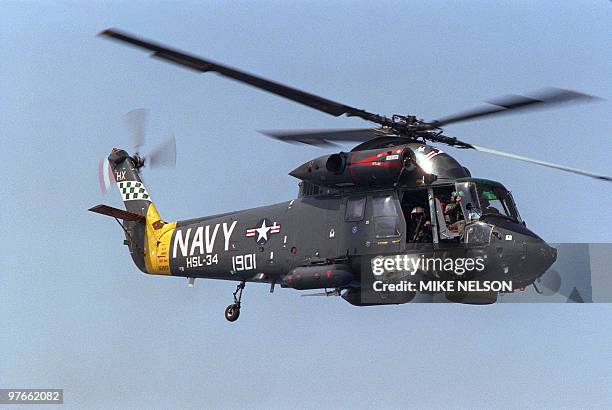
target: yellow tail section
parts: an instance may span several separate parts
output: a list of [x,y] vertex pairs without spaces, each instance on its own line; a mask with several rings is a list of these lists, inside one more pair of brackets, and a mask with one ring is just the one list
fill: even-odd
[[174,231],[176,227],[176,222],[167,223],[162,220],[154,204],[151,202],[147,210],[145,224],[146,226],[144,246],[145,258],[145,264],[147,272],[154,275],[171,275],[170,266],[170,242]]

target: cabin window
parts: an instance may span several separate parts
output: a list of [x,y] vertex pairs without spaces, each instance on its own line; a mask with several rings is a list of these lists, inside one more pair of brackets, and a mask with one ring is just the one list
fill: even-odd
[[354,222],[363,220],[366,202],[366,197],[360,197],[358,198],[349,198],[347,202],[345,218],[346,222]]
[[394,198],[393,196],[390,195],[386,196],[378,196],[372,198],[373,206],[373,215],[376,237],[381,238],[396,237],[400,235],[400,228],[401,230],[400,220]]

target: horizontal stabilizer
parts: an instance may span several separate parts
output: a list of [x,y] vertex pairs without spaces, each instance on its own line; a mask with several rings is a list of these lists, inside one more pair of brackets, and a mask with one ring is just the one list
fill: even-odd
[[145,220],[145,217],[141,215],[127,211],[119,209],[106,205],[101,204],[93,207],[88,210],[90,211],[101,214],[128,221],[138,221]]

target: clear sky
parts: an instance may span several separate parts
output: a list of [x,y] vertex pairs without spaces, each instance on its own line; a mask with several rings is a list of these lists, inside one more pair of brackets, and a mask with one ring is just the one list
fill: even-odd
[[[563,2],[493,1],[377,2],[240,2],[209,4],[198,2],[2,2],[0,17],[0,128],[3,152],[0,164],[1,279],[0,284],[0,387],[65,388],[65,408],[152,407],[164,408],[325,407],[470,407],[612,407],[612,307],[608,305],[409,305],[357,309],[338,298],[302,298],[297,291],[279,290],[270,296],[266,285],[246,285],[240,321],[229,325],[222,316],[236,284],[201,280],[190,290],[183,279],[145,276],[133,266],[115,221],[85,211],[99,202],[122,206],[117,191],[103,198],[97,185],[97,163],[114,147],[128,144],[121,115],[141,106],[151,109],[148,137],[151,146],[173,132],[177,137],[179,162],[173,171],[146,170],[145,182],[164,218],[174,220],[274,203],[296,197],[298,182],[286,174],[296,166],[329,150],[282,144],[259,135],[256,129],[364,126],[359,119],[335,118],[217,76],[201,75],[152,59],[144,53],[95,36],[102,28],[121,28],[358,107],[381,113],[410,113],[429,119],[463,110],[492,97],[550,86],[574,89],[606,98],[605,102],[450,126],[447,133],[476,144],[609,174],[612,95],[612,5],[608,0]],[[612,242],[611,184],[509,160],[450,148],[449,153],[469,166],[473,175],[499,180],[512,190],[527,225],[550,242]]]

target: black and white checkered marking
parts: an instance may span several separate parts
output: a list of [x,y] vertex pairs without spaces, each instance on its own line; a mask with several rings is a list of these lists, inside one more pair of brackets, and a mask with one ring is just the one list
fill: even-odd
[[150,200],[150,197],[144,186],[141,182],[137,181],[123,181],[117,183],[120,192],[124,201],[137,200]]

